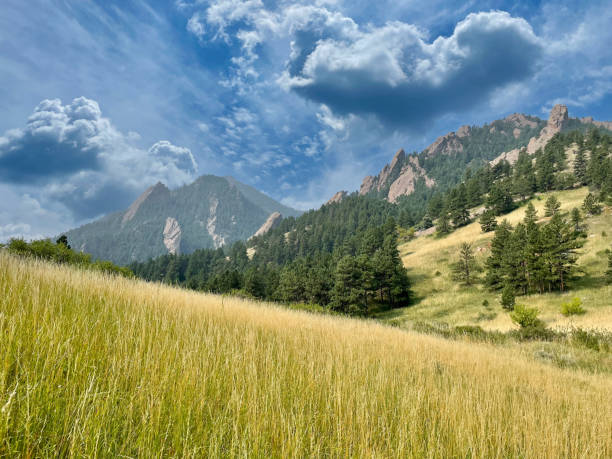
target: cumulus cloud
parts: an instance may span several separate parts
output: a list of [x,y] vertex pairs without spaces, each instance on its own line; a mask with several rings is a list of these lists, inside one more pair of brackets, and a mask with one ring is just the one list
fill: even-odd
[[281,80],[286,86],[307,98],[324,104],[339,114],[374,115],[389,125],[419,128],[427,125],[437,117],[445,113],[466,110],[487,99],[496,89],[531,76],[542,53],[542,46],[528,23],[522,19],[512,17],[504,12],[490,12],[469,15],[458,24],[450,37],[439,37],[431,43],[425,41],[420,31],[411,25],[395,22],[360,32],[356,39],[337,40],[329,39],[319,40],[299,69],[288,70]]
[[[278,10],[268,10],[261,1],[216,0],[209,5],[204,14],[196,12],[192,18],[205,17],[213,39],[237,39],[242,45],[244,56],[234,60],[240,75],[248,73],[244,68],[252,68],[257,57],[254,51],[267,37],[288,40],[289,48],[285,67],[277,83],[307,99],[324,105],[337,116],[374,116],[390,127],[424,128],[442,114],[469,110],[503,88],[532,76],[543,53],[543,44],[525,20],[500,11],[473,13],[457,24],[451,35],[428,40],[426,32],[414,25],[396,21],[379,26],[361,26],[352,19],[325,6],[307,5],[299,3],[285,4]],[[319,118],[324,124],[333,118],[323,111]],[[229,35],[230,26],[234,26],[234,36]]]
[[132,143],[139,138],[134,132],[125,135],[115,128],[109,119],[104,117],[97,102],[81,96],[65,106],[59,99],[44,100],[37,106],[24,127],[7,131],[0,139],[0,181],[20,186],[44,202],[59,202],[65,205],[77,219],[91,217],[122,208],[145,188],[160,180],[170,186],[177,186],[193,180],[197,172],[197,164],[189,148],[176,146],[165,140],[159,141],[145,151]]

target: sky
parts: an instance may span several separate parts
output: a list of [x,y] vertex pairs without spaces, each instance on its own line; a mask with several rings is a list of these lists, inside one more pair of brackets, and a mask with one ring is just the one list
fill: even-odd
[[517,111],[546,118],[553,104],[566,103],[571,116],[591,116],[599,120],[612,120],[612,4],[608,1],[483,1],[311,0],[3,0],[0,9],[0,240],[53,236],[106,214],[126,208],[144,189],[160,180],[172,189],[206,174],[229,175],[259,189],[287,205],[302,209],[317,208],[339,190],[357,190],[365,174],[376,174],[398,149],[420,151],[437,137],[464,125],[481,125]]

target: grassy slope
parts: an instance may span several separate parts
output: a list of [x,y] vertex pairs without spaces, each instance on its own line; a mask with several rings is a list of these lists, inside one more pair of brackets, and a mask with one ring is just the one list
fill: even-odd
[[602,376],[557,369],[529,361],[502,348],[443,340],[387,327],[371,322],[313,315],[240,300],[202,294],[14,258],[0,254],[0,455],[41,456],[234,456],[308,457],[317,456],[418,457],[610,457],[612,453],[612,381]]
[[[400,246],[400,254],[415,284],[415,290],[419,300],[415,306],[384,314],[383,319],[406,324],[413,320],[438,321],[456,325],[479,325],[486,329],[508,330],[514,327],[508,315],[500,306],[499,293],[491,293],[482,286],[464,287],[451,279],[449,264],[455,261],[462,242],[471,242],[476,249],[477,260],[482,267],[490,252],[488,245],[494,233],[482,234],[479,223],[475,222],[440,239],[433,236],[421,237]],[[587,273],[573,283],[571,291],[563,294],[557,293],[517,297],[517,301],[540,309],[542,318],[549,326],[562,328],[574,325],[586,328],[612,329],[612,286],[606,286],[603,280],[607,259],[603,251],[612,245],[612,209],[606,208],[602,215],[586,219],[589,226],[587,243],[580,251],[579,265]],[[589,191],[585,188],[554,193],[562,203],[562,211],[567,212],[576,207],[580,207],[584,198]],[[560,314],[560,305],[576,296],[580,297],[587,311],[586,315],[567,318]],[[524,218],[525,207],[521,207],[506,216],[498,218],[498,222],[505,218],[514,225]],[[543,209],[547,194],[533,200],[540,217],[544,215]],[[485,299],[489,301],[489,307],[482,306]],[[608,233],[603,237],[602,232]]]

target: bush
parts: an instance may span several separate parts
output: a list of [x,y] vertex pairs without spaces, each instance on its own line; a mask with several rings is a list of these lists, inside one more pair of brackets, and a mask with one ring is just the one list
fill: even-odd
[[516,304],[513,311],[510,314],[512,321],[517,324],[522,328],[543,327],[542,321],[538,318],[539,310],[535,308],[529,308],[522,304]]
[[582,303],[579,298],[575,297],[571,302],[566,302],[561,305],[561,312],[564,316],[579,315],[586,313],[586,310],[582,307]]
[[489,307],[489,303],[487,299],[485,299],[484,301],[483,299],[482,306],[485,306],[483,307],[487,308]]

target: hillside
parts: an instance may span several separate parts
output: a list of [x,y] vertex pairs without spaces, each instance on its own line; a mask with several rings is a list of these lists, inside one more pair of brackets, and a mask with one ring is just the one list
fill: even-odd
[[160,183],[149,188],[125,211],[112,214],[66,233],[70,244],[79,250],[90,253],[96,258],[107,259],[119,264],[126,264],[136,261],[142,261],[165,254],[189,253],[201,248],[215,248],[241,240],[245,240],[254,234],[272,213],[279,212],[284,216],[298,216],[301,212],[278,203],[266,195],[230,177],[225,178],[208,175],[199,178],[191,184],[172,190]]
[[[475,221],[441,238],[432,235],[419,237],[399,247],[403,262],[409,269],[409,275],[414,281],[413,288],[418,299],[414,306],[393,311],[380,317],[409,328],[414,321],[441,322],[451,325],[478,325],[489,330],[508,330],[514,328],[508,314],[501,308],[499,292],[492,292],[480,285],[466,287],[451,279],[450,264],[457,259],[461,243],[469,241],[475,249],[476,261],[482,267],[490,252],[490,244],[494,233],[482,233],[479,222]],[[607,206],[601,215],[587,217],[588,233],[585,246],[579,251],[578,265],[583,271],[572,284],[570,292],[521,296],[517,301],[539,309],[546,324],[552,328],[576,327],[612,330],[612,285],[605,285],[603,278],[608,265],[605,250],[612,246],[612,208]],[[540,194],[531,200],[540,216],[544,215],[544,203],[549,195],[555,195],[561,203],[561,212],[567,212],[581,205],[589,190],[585,188]],[[586,314],[569,318],[562,316],[559,310],[561,304],[575,297],[580,297],[586,310]],[[524,218],[525,205],[507,214],[496,218],[500,222],[505,219],[514,225]],[[482,306],[485,299],[489,306]]]
[[316,456],[395,457],[609,457],[612,453],[612,382],[608,377],[554,368],[507,349],[489,345],[447,341],[365,321],[308,314],[242,300],[199,293],[16,258],[0,253],[0,391],[0,456],[117,456],[312,457]]

